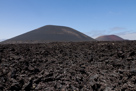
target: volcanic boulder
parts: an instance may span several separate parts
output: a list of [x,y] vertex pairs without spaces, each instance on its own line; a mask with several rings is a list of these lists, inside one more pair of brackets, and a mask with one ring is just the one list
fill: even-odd
[[71,42],[69,41],[74,42],[89,41],[93,41],[95,40],[90,37],[74,29],[67,27],[63,26],[47,25],[48,26],[44,26],[31,31],[15,37],[5,41],[6,43],[9,42],[7,43],[20,42],[22,43],[27,42]]

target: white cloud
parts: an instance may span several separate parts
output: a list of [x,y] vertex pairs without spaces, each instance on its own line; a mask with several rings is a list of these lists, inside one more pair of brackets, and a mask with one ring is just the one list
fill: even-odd
[[126,28],[120,27],[114,27],[110,29],[113,31],[124,30],[126,30]]
[[136,33],[129,33],[127,34],[128,33],[120,35],[119,36],[125,39],[134,40],[136,40]]
[[86,32],[85,34],[93,38],[96,38],[102,35],[106,35],[107,33],[107,31],[105,30],[91,30],[90,32]]
[[[109,30],[92,30],[88,32],[84,33],[87,35],[93,38],[96,38],[103,35],[116,35],[122,37],[124,39],[132,40],[136,40],[136,34],[135,30],[132,30],[121,27],[114,27]],[[113,30],[114,30],[114,31],[113,32]]]
[[7,39],[0,39],[0,42],[5,40]]

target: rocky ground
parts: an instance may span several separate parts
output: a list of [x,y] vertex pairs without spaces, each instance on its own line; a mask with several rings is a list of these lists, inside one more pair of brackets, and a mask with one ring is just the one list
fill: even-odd
[[11,90],[26,90],[55,91],[136,91],[136,41],[126,41],[122,42],[80,42],[76,43],[72,42],[66,43],[56,43],[26,44],[0,44],[0,91]]

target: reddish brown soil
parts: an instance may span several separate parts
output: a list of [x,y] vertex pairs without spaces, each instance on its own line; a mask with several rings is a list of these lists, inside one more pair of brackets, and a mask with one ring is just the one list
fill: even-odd
[[101,41],[123,41],[124,39],[116,35],[105,35],[103,36],[97,37],[96,40]]
[[0,47],[0,90],[26,90],[55,91],[80,91],[78,90],[85,91],[136,91],[136,41],[126,41],[122,42],[93,42],[63,43],[36,44],[1,44]]

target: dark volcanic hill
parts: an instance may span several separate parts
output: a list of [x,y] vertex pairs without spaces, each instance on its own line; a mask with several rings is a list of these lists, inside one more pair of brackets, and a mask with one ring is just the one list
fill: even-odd
[[23,34],[10,39],[5,41],[6,42],[10,43],[11,41],[11,43],[16,42],[22,42],[20,43],[27,42],[67,42],[71,41],[73,42],[88,41],[93,41],[95,40],[90,37],[74,29],[68,27],[60,26],[50,25],[46,25],[48,26],[44,26],[39,28]]
[[118,36],[114,35],[104,35],[106,36],[101,36],[96,38],[96,40],[101,41],[123,41],[124,39]]

